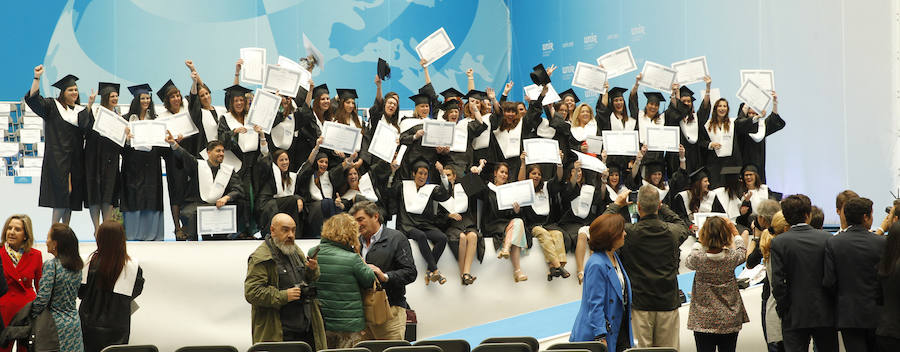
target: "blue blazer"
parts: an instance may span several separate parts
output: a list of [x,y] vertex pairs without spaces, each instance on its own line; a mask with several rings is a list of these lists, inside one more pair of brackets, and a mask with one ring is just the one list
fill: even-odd
[[[614,254],[624,277],[628,297],[626,305],[622,295],[622,288],[615,269],[606,253],[598,252],[590,256],[585,266],[585,273],[581,306],[576,318],[570,338],[571,342],[584,341],[593,341],[596,336],[605,335],[608,351],[616,351],[616,342],[620,334],[626,333],[630,342],[633,338],[630,324],[631,308],[631,283],[617,254]],[[622,324],[622,319],[626,319],[627,331],[619,331]]]

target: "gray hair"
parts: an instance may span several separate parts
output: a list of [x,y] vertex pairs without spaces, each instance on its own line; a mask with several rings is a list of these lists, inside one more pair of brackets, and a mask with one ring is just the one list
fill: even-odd
[[362,201],[354,204],[350,209],[348,213],[352,216],[361,210],[365,213],[370,217],[372,217],[379,213],[379,209],[377,205],[373,202],[369,201]]
[[764,219],[766,223],[771,224],[772,219],[777,212],[781,210],[780,202],[770,199],[766,199],[759,204],[758,209],[755,209],[757,216]]
[[638,192],[638,204],[643,212],[649,214],[653,214],[657,213],[660,205],[660,199],[659,192],[657,187],[650,184],[648,184],[641,187]]

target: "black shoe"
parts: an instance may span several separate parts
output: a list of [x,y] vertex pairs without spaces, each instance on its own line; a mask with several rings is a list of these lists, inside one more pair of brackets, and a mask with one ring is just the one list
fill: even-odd
[[562,278],[566,278],[570,277],[570,273],[563,267],[561,267],[557,269],[559,273]]

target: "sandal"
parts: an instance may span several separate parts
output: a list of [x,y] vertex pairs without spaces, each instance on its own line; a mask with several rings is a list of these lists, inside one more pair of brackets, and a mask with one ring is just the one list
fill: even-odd
[[498,259],[508,259],[509,257],[509,248],[502,248],[498,253]]
[[580,285],[583,284],[584,278],[584,273],[585,272],[581,271],[577,273],[578,284]]
[[466,273],[462,275],[462,283],[465,287],[465,285],[471,285],[475,280],[477,278],[468,273]]
[[528,279],[527,275],[526,275],[522,273],[521,269],[519,269],[514,271],[514,279],[516,283],[517,283],[521,281],[527,281]]
[[570,273],[563,267],[561,265],[558,269],[559,276],[563,277],[561,278],[566,278],[570,277]]
[[447,280],[444,276],[439,273],[439,271],[435,270],[435,271],[431,273],[431,281],[439,283],[441,285],[445,284]]
[[547,276],[547,281],[552,281],[554,277],[560,276],[559,275],[558,268],[552,267],[550,267]]

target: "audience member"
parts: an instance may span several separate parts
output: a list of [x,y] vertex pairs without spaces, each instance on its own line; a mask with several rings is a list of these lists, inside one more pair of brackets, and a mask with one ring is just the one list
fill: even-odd
[[84,264],[79,253],[78,239],[69,226],[61,223],[56,223],[51,226],[47,236],[47,251],[55,257],[43,264],[41,284],[37,296],[31,306],[31,318],[35,320],[46,308],[50,312],[58,337],[58,352],[80,352],[84,351],[81,322],[75,305],[79,286],[82,278],[82,269]]

